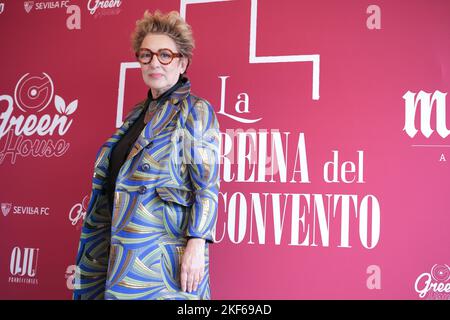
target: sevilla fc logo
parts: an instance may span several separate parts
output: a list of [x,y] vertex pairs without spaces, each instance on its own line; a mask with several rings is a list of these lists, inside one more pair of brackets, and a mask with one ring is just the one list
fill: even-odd
[[12,204],[10,203],[2,203],[1,206],[1,210],[4,216],[6,217],[9,213],[12,206]]
[[25,1],[24,4],[24,8],[27,13],[28,13],[32,10],[34,3],[34,1]]

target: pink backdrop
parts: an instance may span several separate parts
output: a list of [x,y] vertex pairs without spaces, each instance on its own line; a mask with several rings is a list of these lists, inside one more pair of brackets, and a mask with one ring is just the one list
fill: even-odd
[[134,25],[145,9],[180,10],[193,28],[197,46],[188,73],[195,93],[212,102],[220,121],[223,149],[216,244],[211,247],[211,282],[213,299],[386,299],[450,298],[450,202],[448,194],[450,187],[450,111],[447,104],[450,84],[450,3],[446,1],[330,1],[261,0],[207,1],[174,0],[130,1],[26,1],[0,0],[1,67],[0,88],[0,206],[0,299],[70,299],[75,257],[97,149],[112,133],[133,104],[145,98],[147,92],[133,58],[129,38]]

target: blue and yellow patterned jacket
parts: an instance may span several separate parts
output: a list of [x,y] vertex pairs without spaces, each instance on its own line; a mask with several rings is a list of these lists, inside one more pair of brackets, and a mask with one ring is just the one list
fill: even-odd
[[[118,175],[115,190],[113,212],[109,208],[104,186],[108,173],[109,157],[112,149],[145,108],[145,101],[137,104],[126,118],[123,124],[99,150],[95,163],[91,195],[81,235],[76,262],[78,275],[75,285],[75,298],[102,298],[108,270],[109,254],[116,254],[111,249],[111,234],[126,228],[125,232],[134,232],[144,234],[150,234],[159,228],[163,228],[168,237],[167,243],[185,244],[188,237],[197,237],[212,242],[217,218],[219,183],[219,125],[213,109],[207,101],[190,94],[190,82],[187,81],[170,95],[159,107],[136,141]],[[129,223],[132,215],[143,215],[154,210],[160,210],[162,205],[162,223],[149,221],[144,225]]]

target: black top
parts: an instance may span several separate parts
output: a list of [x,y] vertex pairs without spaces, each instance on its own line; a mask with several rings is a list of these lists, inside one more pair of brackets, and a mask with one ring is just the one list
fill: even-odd
[[148,92],[148,98],[145,103],[146,105],[139,116],[122,137],[115,145],[111,151],[109,163],[109,172],[105,187],[111,211],[113,210],[113,205],[115,186],[117,177],[120,170],[138,137],[146,125],[144,118],[149,106],[156,109],[157,107],[162,105],[165,100],[177,89],[184,84],[184,78],[180,76],[179,81],[163,94],[156,99],[156,103],[150,103],[154,101],[150,88]]

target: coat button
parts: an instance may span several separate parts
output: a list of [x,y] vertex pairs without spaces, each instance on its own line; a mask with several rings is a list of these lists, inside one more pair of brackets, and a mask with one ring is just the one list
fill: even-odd
[[147,163],[146,163],[142,165],[142,170],[145,171],[149,171],[150,167],[151,166]]
[[141,194],[145,194],[147,190],[147,187],[142,185],[142,186],[139,187],[138,192]]

